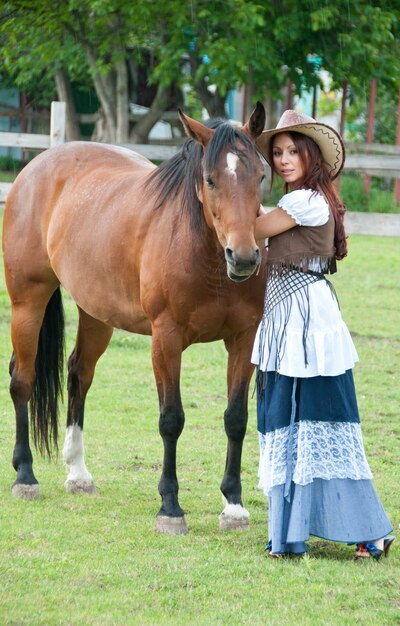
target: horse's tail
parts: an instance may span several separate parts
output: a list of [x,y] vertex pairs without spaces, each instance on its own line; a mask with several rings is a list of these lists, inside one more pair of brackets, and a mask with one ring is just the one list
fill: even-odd
[[36,377],[30,402],[31,416],[31,423],[34,445],[42,454],[47,453],[50,457],[52,444],[58,450],[58,400],[62,395],[64,364],[64,314],[60,287],[57,288],[47,305],[39,337],[35,367]]

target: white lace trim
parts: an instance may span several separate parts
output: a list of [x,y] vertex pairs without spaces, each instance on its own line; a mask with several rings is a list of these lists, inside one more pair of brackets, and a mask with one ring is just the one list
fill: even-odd
[[[336,478],[357,480],[373,478],[365,454],[360,423],[311,421],[304,420],[293,425],[292,448],[291,452],[292,460],[292,479],[296,484],[303,485],[309,484],[316,478],[327,480]],[[259,486],[267,495],[274,486],[285,484],[286,478],[288,440],[290,426],[263,434],[259,433],[260,447],[259,480]]]

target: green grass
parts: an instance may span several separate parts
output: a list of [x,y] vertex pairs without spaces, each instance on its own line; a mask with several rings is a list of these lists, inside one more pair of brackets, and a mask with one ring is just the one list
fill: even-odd
[[12,183],[15,179],[18,172],[14,173],[15,172],[5,171],[1,171],[0,169],[0,182],[5,183]]
[[[8,394],[9,326],[9,307],[3,277],[0,272],[0,624],[6,626],[157,625],[323,625],[370,625],[399,624],[399,587],[400,541],[398,537],[389,559],[378,562],[353,563],[351,547],[312,539],[308,556],[283,562],[268,561],[263,550],[267,533],[266,500],[257,488],[258,441],[255,425],[255,400],[251,397],[249,426],[243,453],[243,497],[251,516],[251,528],[245,532],[220,532],[217,519],[222,508],[219,485],[223,472],[226,442],[222,417],[225,406],[225,352],[221,342],[190,347],[184,355],[182,389],[187,421],[178,445],[178,469],[181,504],[186,512],[189,535],[176,537],[157,534],[153,528],[160,500],[157,491],[163,447],[158,432],[158,406],[152,372],[149,339],[116,331],[107,351],[99,363],[87,403],[85,431],[86,461],[98,487],[96,496],[70,495],[64,491],[65,472],[61,459],[47,462],[34,453],[34,468],[41,488],[41,500],[27,503],[11,497],[10,488],[15,476],[10,462],[15,435],[12,405]],[[400,427],[398,369],[400,350],[400,294],[395,267],[399,267],[399,239],[353,236],[350,240],[350,252],[333,281],[362,361],[354,369],[365,444],[378,492],[397,533],[400,520],[398,469]],[[76,315],[72,302],[66,298],[68,352],[73,345]]]

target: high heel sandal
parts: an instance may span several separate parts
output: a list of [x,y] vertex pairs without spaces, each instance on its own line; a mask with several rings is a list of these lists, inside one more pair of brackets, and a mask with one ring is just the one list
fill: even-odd
[[382,550],[378,548],[374,543],[365,542],[357,544],[354,556],[356,560],[361,560],[364,558],[372,558],[378,560],[383,555],[387,557],[391,546],[395,540],[395,536],[390,536],[384,539],[384,545]]

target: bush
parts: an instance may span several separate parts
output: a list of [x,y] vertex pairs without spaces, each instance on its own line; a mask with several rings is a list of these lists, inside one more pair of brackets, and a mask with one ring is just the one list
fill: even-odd
[[5,171],[19,172],[23,167],[24,165],[20,160],[16,159],[9,155],[0,155],[0,170]]
[[388,181],[387,179],[377,178],[371,178],[371,183],[369,193],[365,195],[364,188],[364,178],[361,174],[350,173],[342,175],[340,190],[342,198],[349,211],[362,212],[387,213],[400,213],[400,206],[396,207],[394,203],[393,186],[393,180]]

